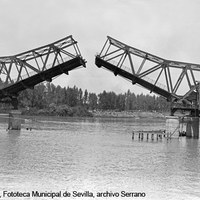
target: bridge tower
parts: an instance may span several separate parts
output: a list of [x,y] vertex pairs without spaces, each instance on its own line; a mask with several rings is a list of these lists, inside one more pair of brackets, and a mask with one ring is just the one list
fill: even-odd
[[133,84],[137,84],[147,89],[151,92],[153,92],[161,96],[167,100],[170,104],[171,116],[176,115],[187,119],[187,136],[197,138],[199,137],[199,117],[200,103],[199,92],[200,94],[199,84],[196,77],[200,77],[200,65],[192,63],[182,62],[165,59],[141,50],[137,49],[108,36],[106,41],[100,53],[95,57],[95,62],[98,67],[103,67],[114,73],[115,76],[119,75],[129,81]]
[[11,111],[10,115],[9,124],[8,128],[13,129],[20,129],[21,125],[19,119],[20,111],[16,111],[18,108],[18,102],[17,98],[20,92],[26,89],[34,89],[34,86],[44,81],[51,82],[53,78],[64,73],[64,74],[68,75],[70,71],[80,67],[85,67],[86,61],[82,57],[76,41],[75,41],[71,35],[50,44],[27,51],[16,55],[0,57],[0,77],[1,81],[0,88],[0,102],[9,103],[13,105],[15,111]]

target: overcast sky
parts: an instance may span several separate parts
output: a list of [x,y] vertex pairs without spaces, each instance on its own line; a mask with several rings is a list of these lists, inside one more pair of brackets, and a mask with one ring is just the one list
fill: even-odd
[[77,41],[83,57],[87,60],[87,68],[82,68],[71,72],[69,76],[63,75],[53,81],[54,84],[73,87],[75,85],[91,92],[114,91],[117,93],[124,93],[129,89],[136,93],[148,93],[148,91],[137,86],[133,86],[128,82],[120,77],[116,77],[111,73],[105,70],[97,68],[94,61],[96,55],[102,48],[108,35],[129,45],[167,59],[197,63],[200,63],[200,0],[100,0],[4,0],[0,0],[0,56],[12,55],[26,51],[55,41],[69,35],[73,35],[73,38]]

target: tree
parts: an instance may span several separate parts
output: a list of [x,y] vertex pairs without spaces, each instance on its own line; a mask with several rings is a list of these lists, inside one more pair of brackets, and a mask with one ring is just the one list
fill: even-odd
[[89,97],[88,100],[89,98],[88,102],[89,108],[92,110],[97,109],[97,103],[98,99],[96,94],[94,93],[89,93]]
[[88,93],[87,88],[84,93],[83,102],[83,103],[85,106],[88,102]]
[[65,94],[65,99],[66,97],[65,101],[68,106],[72,107],[76,106],[78,102],[78,98],[75,86],[74,88],[70,88],[68,87]]
[[119,94],[118,96],[117,94],[116,101],[116,109],[118,109],[120,111],[124,111],[125,109],[125,95],[123,94]]
[[78,104],[81,105],[83,104],[83,92],[81,88],[80,88],[78,92]]
[[[69,107],[84,106],[86,110],[88,108],[94,110],[94,109],[111,110],[117,110],[121,111],[128,110],[126,111],[133,110],[137,110],[150,111],[154,110],[165,111],[169,110],[171,104],[161,97],[141,94],[137,95],[137,96],[129,90],[124,94],[118,94],[118,95],[114,92],[106,92],[105,90],[97,95],[96,93],[88,93],[87,88],[83,93],[82,89],[75,86],[73,88],[67,87],[62,88],[60,85],[56,86],[51,83],[44,84],[40,83],[34,87],[34,90],[28,89],[21,92],[18,98],[19,104],[22,107],[32,107],[37,109],[41,109],[48,108],[52,105],[56,107],[60,106],[65,105]],[[0,85],[5,84],[0,78]]]
[[116,109],[117,107],[117,95],[113,92],[108,92],[108,93],[105,91],[104,90],[102,94],[101,92],[98,96],[99,100],[99,108],[105,110],[112,109]]

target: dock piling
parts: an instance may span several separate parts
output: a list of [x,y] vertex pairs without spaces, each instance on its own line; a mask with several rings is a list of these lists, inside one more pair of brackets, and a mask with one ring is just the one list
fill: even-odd
[[154,140],[154,134],[152,134],[151,137],[152,140]]
[[132,140],[134,140],[136,134],[137,136],[138,134],[138,140],[144,140],[146,136],[146,138],[147,142],[150,138],[153,142],[154,138],[154,134],[155,136],[155,140],[157,140],[158,142],[159,139],[162,140],[162,138],[167,137],[168,139],[169,135],[168,132],[165,136],[165,133],[161,131],[162,132],[158,132],[161,130],[155,130],[157,131],[151,130],[153,131],[132,131]]
[[134,130],[132,133],[132,140],[134,140]]

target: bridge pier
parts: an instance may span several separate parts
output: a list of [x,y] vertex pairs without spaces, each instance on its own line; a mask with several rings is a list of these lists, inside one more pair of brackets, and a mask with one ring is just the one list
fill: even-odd
[[8,126],[8,130],[21,130],[21,125],[22,121],[21,116],[21,111],[19,110],[11,110],[9,114]]
[[197,138],[198,140],[199,136],[199,117],[189,117],[187,118],[186,131],[186,137],[193,138]]
[[[166,132],[168,136],[169,137],[178,138],[183,131],[185,131],[186,133],[186,137],[189,138],[194,138],[198,139],[199,137],[199,117],[187,117],[181,118],[177,116],[168,116],[166,119]],[[185,127],[184,130],[180,130],[182,126],[182,129],[183,129],[183,125]]]

